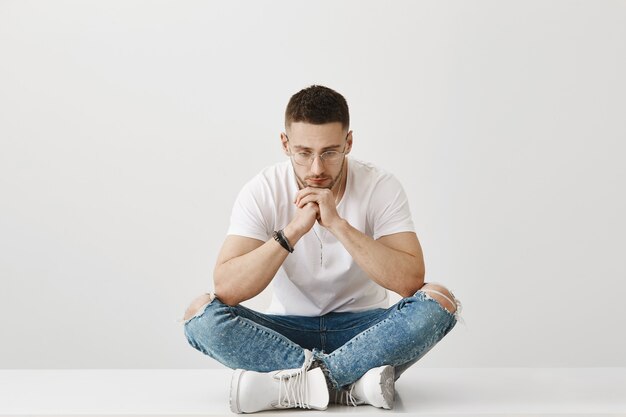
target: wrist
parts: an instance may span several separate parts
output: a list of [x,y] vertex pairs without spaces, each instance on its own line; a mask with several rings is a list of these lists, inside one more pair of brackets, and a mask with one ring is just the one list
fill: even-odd
[[349,223],[344,219],[343,218],[339,218],[331,224],[326,227],[331,233],[337,237],[339,235],[349,227]]
[[304,234],[305,233],[301,231],[301,229],[291,224],[288,224],[283,230],[283,232],[286,238],[292,247],[295,247],[295,245]]
[[290,253],[293,253],[294,249],[293,247],[284,233],[284,230],[279,230],[274,232],[273,237],[282,247]]

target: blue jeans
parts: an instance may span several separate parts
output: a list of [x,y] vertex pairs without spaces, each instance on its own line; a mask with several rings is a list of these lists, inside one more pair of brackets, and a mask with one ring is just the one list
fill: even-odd
[[418,291],[414,296],[402,299],[390,308],[351,313],[329,313],[319,317],[263,314],[242,306],[229,306],[215,298],[184,323],[184,332],[191,346],[230,368],[264,372],[301,367],[304,361],[304,349],[311,350],[316,360],[320,363],[332,385],[337,389],[353,383],[370,369],[384,365],[395,366],[396,379],[410,366],[419,360],[455,326],[457,318],[424,292]]

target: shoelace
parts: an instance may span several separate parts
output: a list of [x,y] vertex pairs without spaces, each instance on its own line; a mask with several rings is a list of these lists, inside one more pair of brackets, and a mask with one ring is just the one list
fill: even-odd
[[305,351],[305,359],[301,369],[283,374],[277,374],[275,377],[279,378],[279,390],[277,407],[282,408],[294,408],[294,407],[310,409],[308,394],[308,383],[307,372],[312,362],[313,358],[310,351]]
[[341,389],[335,391],[335,404],[341,404],[346,405],[355,406],[359,405],[356,399],[353,395],[354,384],[352,384],[349,389]]

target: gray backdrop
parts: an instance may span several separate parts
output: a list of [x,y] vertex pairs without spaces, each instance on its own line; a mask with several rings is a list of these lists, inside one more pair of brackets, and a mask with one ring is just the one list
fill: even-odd
[[[626,1],[247,1],[187,2],[137,1],[0,1],[0,368],[184,368],[221,366],[188,347],[178,321],[191,299],[211,287],[213,266],[227,228],[231,205],[240,187],[264,166],[284,159],[279,140],[285,105],[292,94],[313,83],[328,85],[345,95],[350,105],[354,135],[353,155],[392,171],[405,185],[426,261],[427,280],[443,282],[464,302],[466,326],[460,325],[421,361],[421,366],[462,367],[626,366],[623,293],[626,289],[624,165],[626,130]],[[268,294],[248,304],[263,309]]]

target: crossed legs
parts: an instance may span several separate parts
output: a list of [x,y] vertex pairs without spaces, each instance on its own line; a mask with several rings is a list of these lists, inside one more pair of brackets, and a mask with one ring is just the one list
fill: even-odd
[[[426,283],[418,290],[428,294],[433,298],[443,307],[451,313],[455,313],[457,309],[457,303],[453,295],[442,285],[435,283]],[[185,312],[183,320],[187,321],[193,317],[200,309],[202,307],[211,302],[213,298],[212,295],[205,293],[195,298],[191,303]]]
[[[350,386],[368,371],[388,364],[395,369],[395,380],[410,366],[416,362],[447,334],[454,327],[460,304],[451,292],[440,284],[427,283],[415,295],[403,299],[390,308],[358,313],[333,313],[321,318],[310,318],[295,316],[273,316],[255,312],[242,306],[227,306],[211,294],[204,294],[194,299],[184,314],[185,333],[190,344],[196,349],[231,368],[262,372],[301,367],[310,348],[315,361],[323,368],[327,379],[334,389]],[[310,339],[301,339],[309,329],[319,333],[318,320],[323,320],[335,335],[328,353],[323,346],[311,345]]]

